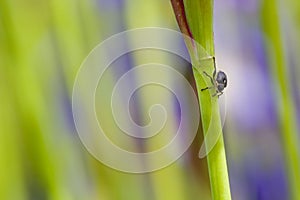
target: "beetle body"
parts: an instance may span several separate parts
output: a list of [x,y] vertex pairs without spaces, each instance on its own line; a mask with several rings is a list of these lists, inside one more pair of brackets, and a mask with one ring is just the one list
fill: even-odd
[[213,87],[216,91],[216,93],[212,96],[216,96],[217,95],[218,97],[223,94],[223,90],[227,87],[227,75],[222,71],[216,71],[216,66],[215,57],[212,57],[212,58],[214,62],[214,69],[213,76],[211,76],[205,72],[203,72],[205,75],[209,77],[213,86],[209,87],[207,87],[200,90],[203,91],[207,89],[213,89]]
[[218,92],[222,92],[227,86],[227,78],[226,74],[222,71],[218,71],[216,78],[216,85]]

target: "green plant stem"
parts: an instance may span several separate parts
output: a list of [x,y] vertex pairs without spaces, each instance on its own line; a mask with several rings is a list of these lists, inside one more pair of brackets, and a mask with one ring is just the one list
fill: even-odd
[[281,129],[282,139],[289,182],[290,198],[294,200],[299,199],[300,195],[300,170],[299,155],[298,132],[295,118],[296,118],[295,112],[294,114],[295,107],[292,96],[291,87],[288,75],[287,69],[281,37],[281,33],[276,0],[265,0],[262,7],[262,28],[265,34],[265,38],[269,62],[270,70],[272,74],[274,87],[276,89],[278,112],[278,118],[280,129]]
[[[194,45],[192,49],[190,42],[185,38],[192,60],[193,70],[198,92],[200,109],[202,121],[203,131],[204,135],[206,136],[207,131],[219,134],[221,134],[216,144],[207,156],[208,168],[210,180],[212,199],[217,200],[226,200],[231,199],[231,195],[228,174],[226,158],[222,129],[219,110],[218,98],[213,98],[210,92],[201,92],[201,88],[205,88],[207,85],[202,75],[204,68],[200,67],[198,58],[203,58],[203,48],[210,55],[214,55],[213,23],[213,0],[186,0],[182,1],[176,0],[172,0],[172,5],[181,31],[188,36],[192,35],[193,39],[200,45]],[[176,5],[180,5],[183,2],[184,10],[186,12],[182,12],[181,9],[176,8]],[[211,63],[208,70],[213,71],[213,63]],[[186,19],[181,19],[177,16],[183,17],[185,14]],[[187,26],[189,27],[182,27]]]
[[[222,132],[222,128],[220,120],[219,109],[217,98],[211,98],[210,93],[203,94],[199,93],[199,102],[201,110],[201,115],[203,128],[203,132],[206,133],[209,128],[211,121],[214,121],[214,126],[210,131],[215,133],[219,132],[221,134],[216,144],[211,151],[207,156],[208,168],[210,180],[212,199],[217,200],[224,200],[231,199],[230,186],[229,182],[224,143]],[[206,87],[202,76],[197,69],[193,70],[197,86],[197,90],[200,91],[202,90],[200,89]]]

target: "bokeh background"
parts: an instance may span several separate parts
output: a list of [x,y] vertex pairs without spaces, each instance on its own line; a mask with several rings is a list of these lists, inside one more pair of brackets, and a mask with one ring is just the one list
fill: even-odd
[[[152,173],[140,174],[132,174],[116,171],[102,164],[91,156],[81,143],[76,131],[72,116],[72,90],[77,72],[83,60],[96,45],[112,35],[128,29],[147,27],[161,27],[179,30],[169,1],[153,0],[142,1],[135,0],[0,0],[0,200],[70,200],[83,200],[170,199],[175,200],[192,199],[211,200],[210,187],[206,159],[199,160],[197,154],[203,139],[201,127],[193,144],[181,158],[170,166]],[[276,200],[289,199],[289,170],[286,166],[284,138],[284,131],[280,124],[280,109],[288,107],[292,112],[285,121],[295,121],[296,125],[292,131],[298,136],[292,145],[299,144],[300,104],[300,69],[299,64],[300,40],[299,36],[300,30],[299,18],[300,14],[300,3],[296,0],[280,1],[278,5],[281,25],[281,41],[286,62],[285,67],[288,79],[285,84],[290,92],[290,104],[282,106],[278,97],[276,81],[267,51],[268,39],[265,35],[261,18],[261,0],[215,0],[214,25],[217,67],[227,72],[229,84],[226,92],[226,120],[224,128],[224,134],[232,195],[233,199],[243,200],[268,199]],[[189,64],[169,54],[149,50],[124,56],[108,71],[105,80],[106,87],[96,93],[98,101],[97,112],[100,118],[109,115],[110,111],[106,105],[107,101],[100,98],[109,96],[111,88],[121,75],[136,65],[155,61],[167,63],[180,71],[194,85],[191,69]],[[169,140],[178,124],[178,108],[171,93],[153,86],[145,88],[137,93],[132,103],[133,116],[138,124],[145,125],[149,120],[146,114],[150,105],[159,101],[169,106],[168,124],[160,134],[165,135],[143,144],[143,148],[154,150]],[[119,131],[110,118],[104,122],[110,137],[121,146],[127,147],[132,151],[141,151],[141,142],[118,136]],[[180,48],[185,48],[183,41],[174,41]],[[299,160],[299,154],[292,159]]]

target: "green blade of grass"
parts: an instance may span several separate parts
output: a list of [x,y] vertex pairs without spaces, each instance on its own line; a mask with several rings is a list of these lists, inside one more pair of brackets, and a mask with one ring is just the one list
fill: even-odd
[[278,117],[279,125],[281,130],[284,153],[289,182],[290,198],[294,200],[299,199],[300,195],[300,174],[299,151],[299,145],[298,143],[299,139],[297,135],[298,132],[296,123],[295,107],[292,96],[290,83],[288,75],[281,36],[280,26],[277,8],[277,4],[276,0],[265,0],[263,3],[261,12],[262,26],[263,31],[264,31],[270,69],[273,79],[274,88],[276,89],[276,93],[278,110]]
[[[203,51],[207,52],[208,55],[214,55],[213,21],[213,0],[171,0],[171,1],[180,30],[186,35],[191,37],[200,45],[191,44],[192,42],[186,39],[185,40],[191,56],[193,67],[193,71],[197,87],[201,112],[202,123],[204,135],[206,136],[211,133],[220,135],[213,148],[207,156],[208,167],[209,173],[212,197],[213,199],[224,200],[231,199],[230,187],[227,168],[226,157],[222,132],[222,128],[219,110],[218,98],[212,97],[210,92],[201,92],[201,88],[205,88],[207,86],[207,82],[202,75],[202,71],[213,72],[213,62],[209,66],[204,68],[199,66],[199,58],[203,58]],[[184,8],[180,8],[180,4]]]

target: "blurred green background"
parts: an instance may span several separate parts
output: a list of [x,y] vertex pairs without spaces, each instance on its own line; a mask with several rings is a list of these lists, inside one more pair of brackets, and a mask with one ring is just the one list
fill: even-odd
[[[74,199],[83,200],[170,199],[175,200],[192,199],[211,199],[206,159],[198,160],[198,151],[203,139],[201,128],[193,144],[181,158],[170,166],[155,172],[143,174],[132,174],[116,171],[102,164],[91,156],[81,143],[76,131],[72,116],[72,90],[77,72],[83,60],[96,45],[112,35],[128,29],[153,26],[179,30],[169,1],[153,0],[142,1],[136,0],[0,0],[0,200],[69,200]],[[300,105],[300,69],[299,65],[300,39],[300,26],[299,22],[300,2],[291,0],[280,4],[281,35],[273,37],[276,29],[267,27],[273,20],[262,16],[269,10],[257,0],[227,0],[215,2],[215,38],[217,66],[228,73],[229,85],[226,91],[226,118],[224,133],[232,194],[233,199],[244,200],[265,199],[290,199],[289,180],[295,171],[286,164],[291,160],[299,163],[299,152],[296,147],[299,143]],[[107,88],[111,88],[114,82],[131,67],[141,63],[167,61],[180,71],[194,84],[190,65],[169,55],[148,51],[131,55],[107,74]],[[146,88],[140,94],[141,113],[147,112],[149,106],[159,98],[165,103],[175,103],[172,95],[155,88]],[[169,124],[161,134],[173,132],[177,125],[176,107],[172,109]],[[282,68],[273,69],[272,59],[280,55],[285,58]],[[166,142],[169,137],[163,137],[148,144],[149,149],[157,148]],[[112,121],[105,121],[113,138],[117,130]],[[99,115],[105,115],[110,111],[99,105]],[[282,44],[280,52],[276,50],[278,46],[272,46],[272,40]],[[296,153],[290,158],[286,158],[285,152],[290,150]],[[101,91],[98,98],[110,94],[109,91]],[[125,146],[133,143],[125,139],[120,141]],[[179,47],[185,48],[182,41],[175,41]],[[138,144],[134,144],[131,149],[139,149]],[[147,123],[146,119],[140,121],[141,125]],[[294,175],[299,178],[299,168]]]

